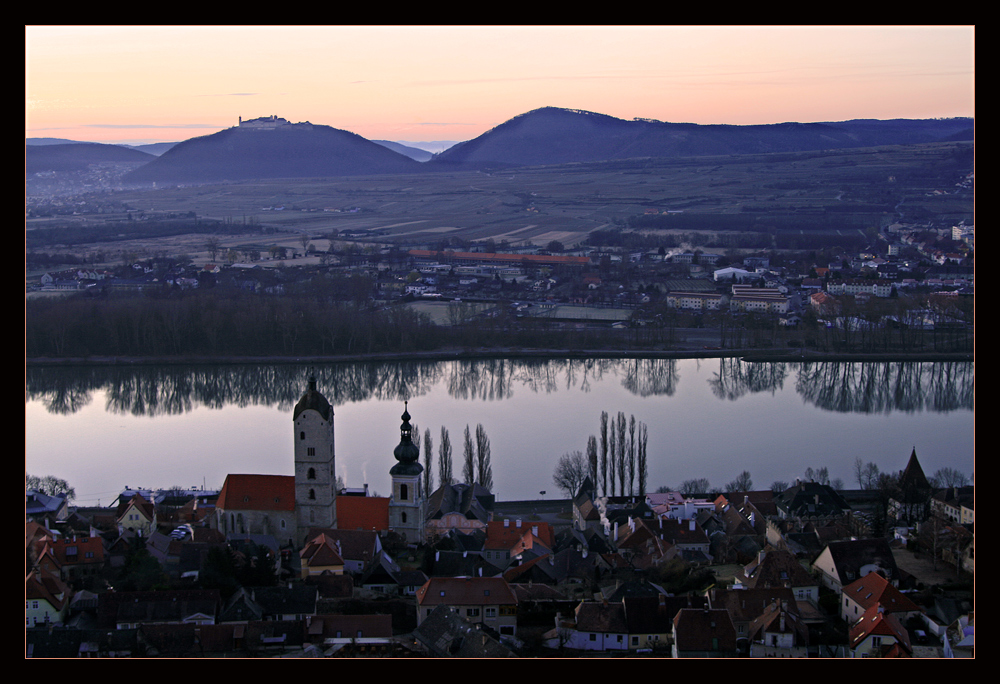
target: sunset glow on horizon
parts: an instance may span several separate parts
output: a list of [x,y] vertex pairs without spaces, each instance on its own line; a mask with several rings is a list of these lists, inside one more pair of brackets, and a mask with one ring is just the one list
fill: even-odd
[[25,26],[25,136],[136,144],[189,139],[235,126],[238,121],[274,114],[293,122],[307,121],[349,131],[370,139],[420,142],[469,140],[521,113],[548,106],[587,110],[626,119],[639,118],[703,124],[758,124],[872,119],[974,117],[975,98],[974,26],[702,26],[231,26]]

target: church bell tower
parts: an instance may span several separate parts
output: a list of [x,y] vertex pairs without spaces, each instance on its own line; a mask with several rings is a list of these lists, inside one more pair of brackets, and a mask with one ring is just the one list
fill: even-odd
[[400,441],[394,451],[394,456],[397,462],[390,470],[392,481],[392,494],[389,507],[390,528],[405,538],[407,543],[414,544],[423,542],[425,498],[423,490],[423,467],[419,462],[419,449],[412,439],[412,427],[410,423],[410,415],[404,403],[404,412],[402,418]]
[[295,476],[296,544],[305,545],[310,527],[336,528],[336,479],[335,468],[333,408],[329,401],[316,389],[316,377],[309,378],[308,388],[296,405],[293,413]]

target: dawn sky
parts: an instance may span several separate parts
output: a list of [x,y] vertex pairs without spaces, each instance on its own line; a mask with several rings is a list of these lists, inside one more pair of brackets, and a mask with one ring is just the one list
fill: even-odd
[[354,132],[367,138],[408,141],[468,140],[519,114],[544,106],[584,109],[626,119],[648,118],[674,122],[745,124],[832,121],[860,118],[939,118],[975,115],[974,26],[782,26],[778,27],[660,26],[397,26],[274,26],[25,26],[25,137],[52,137],[101,142],[139,143],[182,140],[234,126],[239,120],[274,114],[293,122],[308,121]]

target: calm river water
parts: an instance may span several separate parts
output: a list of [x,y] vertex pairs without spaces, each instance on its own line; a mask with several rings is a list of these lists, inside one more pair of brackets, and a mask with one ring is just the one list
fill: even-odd
[[946,465],[972,475],[974,468],[974,363],[748,363],[733,359],[689,360],[548,360],[492,359],[469,361],[328,364],[316,367],[290,365],[27,369],[25,468],[30,474],[59,476],[75,487],[79,505],[110,504],[124,487],[220,487],[228,473],[292,474],[292,410],[312,371],[335,410],[336,468],[350,487],[366,484],[377,493],[387,496],[404,399],[421,434],[429,427],[436,460],[442,426],[449,430],[455,474],[461,478],[463,430],[482,424],[490,440],[495,494],[502,500],[563,497],[552,483],[552,472],[561,454],[586,448],[588,436],[598,434],[601,411],[633,417],[648,427],[649,487],[675,486],[688,479],[706,478],[718,489],[747,469],[756,488],[765,489],[775,480],[793,481],[808,468],[828,467],[830,476],[856,488],[851,469],[856,457],[875,462],[883,472],[903,469],[914,447],[928,476]]

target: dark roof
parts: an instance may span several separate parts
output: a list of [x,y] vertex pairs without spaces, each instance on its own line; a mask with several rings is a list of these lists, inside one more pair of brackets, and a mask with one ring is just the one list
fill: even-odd
[[460,513],[468,519],[472,519],[487,523],[494,508],[496,498],[486,488],[478,484],[470,485],[463,483],[457,483],[442,486],[431,495],[427,503],[428,519],[438,519],[449,513]]
[[842,577],[846,577],[851,581],[861,576],[861,568],[868,565],[876,565],[889,581],[898,581],[899,573],[894,557],[887,541],[881,538],[834,542],[827,546],[835,566]]
[[316,410],[327,422],[331,422],[333,417],[333,408],[327,399],[316,388],[316,381],[315,377],[310,377],[308,387],[306,391],[295,406],[293,413],[293,421],[297,419],[302,412],[306,410]]
[[810,481],[798,483],[775,496],[775,505],[789,517],[827,517],[841,515],[849,511],[850,507],[839,493],[830,486]]
[[462,618],[454,609],[446,606],[438,606],[430,614],[413,632],[413,636],[419,641],[433,654],[438,657],[481,658],[514,657],[513,653],[490,635]]

